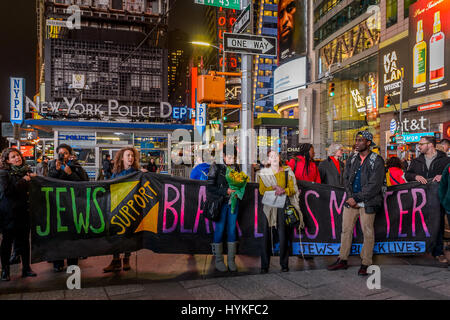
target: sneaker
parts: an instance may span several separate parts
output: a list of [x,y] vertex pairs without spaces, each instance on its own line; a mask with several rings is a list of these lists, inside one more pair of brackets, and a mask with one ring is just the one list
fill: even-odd
[[333,264],[327,267],[328,270],[331,271],[343,269],[347,269],[348,267],[347,260],[341,260],[339,257]]
[[261,268],[260,272],[261,274],[265,274],[268,273],[268,268]]
[[366,276],[368,275],[367,270],[368,266],[364,265],[361,265],[360,270],[359,268],[358,275],[361,276]]
[[289,272],[289,268],[288,267],[284,267],[280,270],[283,272]]

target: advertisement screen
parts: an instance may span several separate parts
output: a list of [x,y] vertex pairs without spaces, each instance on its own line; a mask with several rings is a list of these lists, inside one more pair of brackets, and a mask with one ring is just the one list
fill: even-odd
[[274,105],[278,105],[285,102],[298,99],[298,91],[306,82],[306,57],[302,57],[295,60],[286,63],[275,69],[274,74]]
[[379,58],[378,67],[380,79],[379,92],[379,101],[381,105],[378,107],[383,107],[385,94],[391,96],[391,104],[395,104],[398,107],[400,100],[401,77],[403,72],[404,81],[403,86],[403,102],[407,101],[408,93],[408,86],[406,80],[409,70],[407,68],[409,56],[409,41],[408,36],[379,50]]
[[281,64],[298,55],[305,54],[307,49],[306,45],[307,41],[307,7],[306,0],[279,0],[278,9],[278,30],[279,52],[279,63]]
[[410,89],[409,97],[412,99],[418,97],[441,92],[449,89],[450,79],[450,45],[449,41],[450,31],[450,0],[420,0],[409,7],[409,25],[410,59],[409,68],[411,71],[408,76]]

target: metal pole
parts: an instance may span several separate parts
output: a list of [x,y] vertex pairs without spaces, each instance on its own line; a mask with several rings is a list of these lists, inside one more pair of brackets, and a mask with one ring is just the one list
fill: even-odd
[[[220,108],[221,112],[220,126],[221,130],[221,135],[224,140],[224,108]],[[227,70],[225,70],[226,57],[226,53],[223,48],[223,56],[222,71],[223,73]],[[226,79],[225,74],[223,77]]]
[[[249,130],[252,126],[252,56],[247,54],[242,54],[242,89],[241,98],[242,102],[241,119],[240,145],[242,149],[240,150],[241,156],[242,171],[250,177],[251,172],[251,165],[249,162],[249,157],[251,137]],[[242,8],[248,7],[249,0],[242,0]],[[251,6],[250,14],[253,15],[253,9]],[[250,30],[253,30],[253,26],[251,26]]]
[[[402,71],[400,91],[400,96],[399,117],[400,135],[402,138],[401,142],[402,146],[404,144],[403,129],[403,121],[402,117],[403,109],[402,111],[403,93],[403,73]],[[402,151],[398,152],[397,152],[400,158],[402,158]],[[398,151],[399,151],[398,147],[397,150]]]

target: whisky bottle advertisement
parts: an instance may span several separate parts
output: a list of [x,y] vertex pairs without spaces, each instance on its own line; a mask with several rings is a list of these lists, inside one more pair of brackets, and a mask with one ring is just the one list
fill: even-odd
[[430,83],[435,83],[440,81],[444,79],[445,57],[445,35],[441,30],[440,11],[436,11],[434,16],[433,33],[432,37],[430,39]]
[[426,83],[426,60],[427,62],[426,55],[427,47],[426,42],[423,41],[423,20],[419,20],[417,24],[416,44],[413,49],[413,56],[414,60],[413,65],[413,84],[414,88],[423,87]]
[[[411,56],[409,59],[409,69],[408,82],[411,89],[409,93],[409,99],[412,99],[424,96],[439,94],[450,90],[450,44],[448,43],[450,28],[450,0],[419,0],[409,6],[409,48]],[[440,95],[435,98],[439,99]]]

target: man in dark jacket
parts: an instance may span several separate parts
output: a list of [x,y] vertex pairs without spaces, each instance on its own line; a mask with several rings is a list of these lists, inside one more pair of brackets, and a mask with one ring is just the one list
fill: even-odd
[[[432,136],[425,136],[420,139],[418,146],[420,152],[420,156],[414,159],[411,163],[405,175],[406,181],[417,181],[423,184],[426,184],[430,182],[440,182],[443,171],[450,162],[450,158],[443,152],[436,149],[436,139]],[[435,248],[433,250],[432,254],[442,265],[447,265],[448,261],[444,255],[443,246],[443,239],[445,228],[445,211],[441,206],[441,219],[439,232]]]
[[[74,158],[72,149],[69,145],[65,144],[60,144],[56,150],[56,159],[52,160],[49,164],[49,172],[48,176],[52,178],[68,181],[89,181],[89,178],[86,172],[81,166]],[[59,272],[63,271],[64,267],[64,260],[58,260],[53,262],[54,266],[54,271]],[[67,258],[67,265],[78,265],[78,258]]]
[[357,274],[363,276],[368,275],[367,269],[372,263],[373,250],[375,237],[374,226],[375,215],[382,211],[383,194],[382,189],[385,175],[384,160],[378,155],[370,150],[370,146],[373,145],[373,135],[367,131],[362,131],[357,133],[355,141],[356,143],[356,152],[352,157],[347,160],[346,166],[344,172],[344,185],[347,195],[343,217],[340,254],[336,262],[328,267],[328,270],[348,269],[347,260],[350,253],[352,241],[353,231],[358,215],[362,224],[364,240],[363,247],[361,251],[362,264]]
[[106,180],[110,179],[112,175],[112,169],[111,158],[109,154],[107,154],[104,159],[102,165],[103,175]]
[[340,159],[344,153],[342,144],[332,143],[328,149],[328,158],[320,163],[318,168],[320,173],[321,183],[334,186],[343,187],[344,183],[343,179],[344,175],[344,164]]

